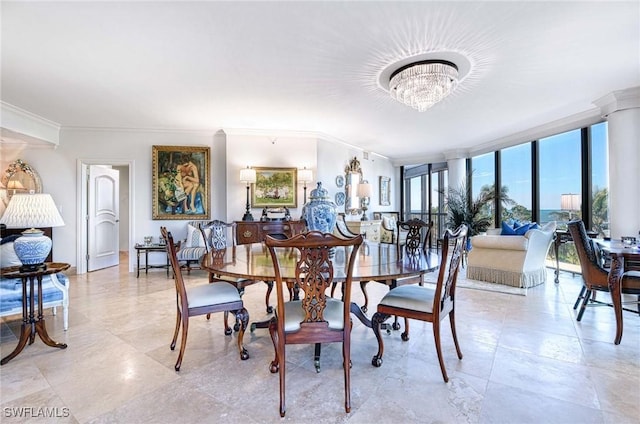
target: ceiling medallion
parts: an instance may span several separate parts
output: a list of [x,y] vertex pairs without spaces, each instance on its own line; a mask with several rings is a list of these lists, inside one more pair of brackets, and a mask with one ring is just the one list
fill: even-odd
[[459,78],[458,67],[452,62],[444,60],[432,59],[410,63],[399,68],[392,73],[389,80],[389,91],[392,98],[421,112],[425,111],[448,96],[457,86]]

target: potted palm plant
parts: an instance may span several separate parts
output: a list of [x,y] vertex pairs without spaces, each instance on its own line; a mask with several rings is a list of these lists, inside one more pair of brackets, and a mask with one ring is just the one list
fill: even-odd
[[[467,250],[470,250],[470,237],[486,232],[488,228],[493,225],[494,219],[492,212],[492,208],[496,197],[495,191],[493,186],[484,186],[476,197],[474,197],[469,186],[463,183],[457,188],[449,187],[446,203],[448,213],[446,223],[447,227],[453,229],[458,228],[461,224],[465,224],[468,228]],[[499,200],[505,205],[514,203],[507,195],[508,188],[503,186],[499,195]]]

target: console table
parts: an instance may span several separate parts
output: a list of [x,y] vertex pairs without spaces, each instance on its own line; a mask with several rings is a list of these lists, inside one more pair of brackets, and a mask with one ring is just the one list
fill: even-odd
[[[144,252],[145,258],[145,274],[148,274],[148,268],[166,268],[167,278],[169,275],[169,270],[170,266],[169,262],[169,258],[166,252],[166,245],[152,244],[153,245],[136,244],[135,247],[137,255],[137,278],[139,278],[140,270],[140,256],[141,252]],[[161,252],[165,254],[166,260],[166,264],[158,265],[149,265],[149,252]]]
[[[556,265],[554,282],[559,284],[559,249],[561,245],[569,242],[573,242],[570,232],[567,230],[556,230],[553,243],[554,243],[554,250]],[[597,238],[599,232],[591,231],[587,231],[587,235],[591,238]]]
[[279,236],[287,238],[305,231],[306,229],[306,220],[291,220],[287,221],[281,220],[275,220],[271,221],[236,221],[236,243],[239,245],[257,243],[263,242],[267,234],[275,237]]
[[[43,276],[57,273],[68,269],[71,264],[63,263],[56,263],[46,262],[36,270],[32,271],[21,271],[19,266],[4,268],[0,269],[0,276],[7,278],[20,278],[22,281],[22,298],[23,320],[18,345],[12,352],[0,361],[0,365],[4,365],[20,353],[28,343],[32,344],[35,340],[37,334],[45,344],[51,347],[63,349],[67,348],[67,344],[55,342],[48,334],[46,329],[45,322],[43,315],[43,296],[38,295],[37,318],[35,314],[35,298],[34,293],[42,293],[42,282]],[[27,291],[27,284],[29,288]]]

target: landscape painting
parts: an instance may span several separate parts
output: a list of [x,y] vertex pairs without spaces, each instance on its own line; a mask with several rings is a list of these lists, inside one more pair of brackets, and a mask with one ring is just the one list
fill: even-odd
[[258,208],[271,207],[277,208],[282,207],[297,207],[297,168],[256,168],[256,183],[252,184],[251,191],[252,203],[252,207]]

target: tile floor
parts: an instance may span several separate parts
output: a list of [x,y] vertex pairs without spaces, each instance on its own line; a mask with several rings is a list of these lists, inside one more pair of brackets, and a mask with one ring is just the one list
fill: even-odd
[[[402,342],[398,331],[386,337],[384,364],[376,369],[370,363],[377,346],[373,333],[355,319],[352,337],[352,412],[344,413],[340,345],[323,346],[321,374],[313,370],[313,346],[287,347],[287,418],[281,419],[278,413],[278,376],[268,371],[274,351],[266,329],[245,334],[245,343],[251,356],[246,362],[239,359],[234,336],[223,336],[221,314],[208,321],[203,317],[192,318],[186,352],[180,373],[173,370],[177,354],[169,349],[175,318],[174,282],[160,269],[138,278],[117,267],[71,278],[70,329],[63,332],[61,312],[55,317],[47,310],[47,328],[55,340],[68,343],[66,351],[46,347],[39,339],[0,370],[1,422],[158,423],[178,422],[189,423],[310,423],[640,423],[640,317],[626,312],[622,345],[613,345],[615,325],[611,308],[590,308],[578,324],[572,306],[580,287],[580,276],[562,273],[560,285],[554,285],[550,269],[548,283],[530,290],[523,296],[458,288],[457,322],[459,338],[464,357],[460,362],[455,355],[448,324],[444,325],[443,342],[450,383],[442,382],[429,323],[413,323],[410,342]],[[17,316],[0,323],[0,353],[3,357],[15,348],[20,321]],[[244,298],[253,319],[264,318],[264,284],[249,286]],[[372,305],[386,292],[385,286],[369,283]],[[16,412],[36,414],[53,413],[59,417],[18,418]],[[205,275],[199,270],[188,277],[189,285],[205,281]],[[355,301],[362,300],[359,288],[354,290]]]

